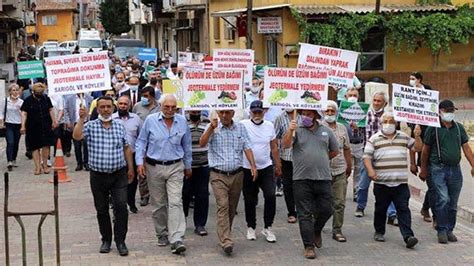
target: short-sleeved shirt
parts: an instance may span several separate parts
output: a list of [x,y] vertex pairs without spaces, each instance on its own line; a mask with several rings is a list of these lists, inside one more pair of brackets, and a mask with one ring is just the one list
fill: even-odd
[[127,144],[128,146],[126,129],[120,122],[113,119],[109,128],[104,127],[101,120],[97,119],[84,124],[83,135],[86,141],[89,155],[88,162],[91,170],[104,173],[112,173],[126,166],[126,163],[124,153],[124,148]]
[[133,110],[132,112],[138,115],[142,120],[143,121],[145,121],[146,117],[149,115],[160,112],[160,107],[156,104],[152,109],[148,109],[147,106],[143,106],[141,102],[138,102],[138,103],[134,105]]
[[42,132],[51,130],[52,120],[49,111],[53,106],[51,101],[49,97],[45,95],[38,97],[32,95],[25,99],[20,109],[22,111],[27,113],[27,117],[26,124],[27,130],[41,130]]
[[[209,165],[211,168],[215,168],[222,171],[232,171],[236,170],[242,166],[243,156],[243,151],[245,150],[252,149],[247,131],[243,124],[234,122],[230,127],[224,127],[220,122],[214,132],[210,137],[209,142],[209,149],[208,153],[209,161]],[[211,125],[209,124],[207,128]]]
[[372,160],[374,168],[379,179],[373,182],[391,187],[394,187],[399,185],[408,183],[408,175],[409,177],[407,159],[409,154],[408,152],[414,145],[415,140],[406,134],[400,131],[397,131],[392,139],[390,139],[381,132],[379,131],[370,138],[367,142],[364,151],[364,159],[368,158]]
[[[275,130],[273,124],[269,121],[265,121],[259,125],[254,124],[252,121],[247,119],[247,120],[240,121],[246,128],[250,138],[250,142],[252,143],[252,149],[254,156],[256,167],[259,170],[263,169],[273,164],[271,157],[271,147],[270,142],[276,138]],[[243,167],[247,169],[251,168],[248,160],[244,155]]]
[[326,126],[332,130],[335,135],[337,139],[338,143],[339,154],[331,160],[331,172],[333,176],[340,175],[346,171],[347,165],[344,155],[344,150],[350,150],[350,146],[349,137],[346,128],[343,124],[336,122],[336,128],[334,129],[329,126],[324,120],[322,124]]
[[293,143],[292,155],[293,159],[293,180],[332,180],[332,176],[330,166],[329,152],[338,151],[338,142],[333,132],[325,126],[321,125],[318,125],[312,130],[301,126],[296,129],[295,137]]
[[[461,149],[462,145],[468,142],[469,138],[462,124],[455,122],[450,128],[446,128],[442,123],[441,128],[429,127],[426,131],[423,139],[423,143],[430,146],[430,151],[429,162],[432,164],[438,164],[442,163],[450,166],[454,166],[459,165],[461,158]],[[439,145],[439,151],[440,159],[438,156],[438,143]],[[436,133],[438,134],[438,140],[437,142]]]

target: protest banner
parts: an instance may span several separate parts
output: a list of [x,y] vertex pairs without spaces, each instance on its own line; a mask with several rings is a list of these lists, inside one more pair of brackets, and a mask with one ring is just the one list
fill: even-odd
[[101,52],[78,54],[45,58],[45,64],[48,82],[48,94],[52,95],[57,94],[74,94],[84,92],[97,91],[107,89],[111,87],[110,81],[111,81],[109,66],[109,61],[107,51],[101,51]]
[[204,54],[200,53],[188,52],[178,52],[178,68],[186,70],[203,70],[204,68],[204,61],[203,63]]
[[359,127],[365,127],[367,123],[367,113],[369,109],[370,104],[362,102],[355,102],[341,101],[341,103],[338,112],[338,117],[337,121],[345,125],[349,125],[353,122]]
[[328,82],[329,86],[333,86],[339,88],[348,88],[353,87],[353,83],[358,55],[357,52],[346,50],[323,46],[301,43],[297,67],[300,68],[314,68],[328,71],[329,78]]
[[434,127],[440,127],[440,123],[438,113],[439,95],[439,91],[420,89],[413,87],[396,84],[392,84],[392,102],[394,117],[396,121],[404,122]]
[[260,34],[267,34],[282,33],[282,18],[280,17],[258,17],[257,20],[257,33]]
[[40,78],[44,78],[45,76],[43,64],[44,63],[40,60],[36,60],[32,61],[23,61],[17,62],[18,78],[19,79],[27,79]]
[[138,59],[144,61],[156,61],[157,55],[157,48],[139,48],[138,53]]
[[312,69],[277,68],[266,68],[264,76],[264,105],[285,108],[323,110],[326,108],[328,93],[328,86],[327,82],[328,72],[324,70]]
[[174,94],[177,99],[177,106],[178,108],[182,108],[184,107],[183,96],[182,81],[178,79],[164,79],[162,80],[163,92],[165,94]]
[[244,88],[250,88],[252,80],[253,73],[254,51],[249,49],[214,49],[213,54],[213,70],[244,70]]
[[183,87],[185,107],[186,110],[202,110],[211,109],[226,110],[243,109],[243,82],[244,76],[243,71],[219,70],[212,70],[210,71],[188,71],[183,73]]
[[378,92],[382,92],[386,95],[387,102],[390,102],[389,87],[389,85],[385,83],[370,82],[366,82],[364,88],[365,86],[365,102],[368,103],[372,103],[373,95]]

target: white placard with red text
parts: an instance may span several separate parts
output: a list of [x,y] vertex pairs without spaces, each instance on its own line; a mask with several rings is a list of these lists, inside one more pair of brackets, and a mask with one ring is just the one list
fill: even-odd
[[392,104],[395,121],[404,122],[434,127],[440,127],[440,123],[438,114],[439,96],[439,91],[421,89],[413,87],[396,84],[392,84]]
[[257,30],[258,34],[267,34],[282,33],[282,18],[280,17],[258,17],[257,22]]
[[244,87],[248,89],[251,85],[253,73],[254,51],[249,49],[214,49],[213,54],[213,70],[244,70]]
[[209,109],[226,110],[243,109],[243,82],[244,76],[243,71],[221,70],[211,70],[209,71],[188,71],[184,72],[182,81],[184,96],[184,106],[186,110],[204,110]]
[[309,69],[281,68],[266,68],[264,76],[264,105],[285,108],[325,110],[327,104],[328,92],[328,74],[327,70]]
[[106,51],[101,52],[78,54],[45,58],[45,62],[48,84],[48,94],[52,95],[57,94],[73,94],[85,92],[97,91],[107,89],[111,87],[110,82],[111,81],[108,55]]
[[339,88],[348,88],[353,87],[353,78],[354,78],[358,54],[357,52],[341,49],[323,46],[300,43],[300,49],[297,68],[313,68],[327,70],[329,75],[329,79],[328,82],[329,86],[333,86]]

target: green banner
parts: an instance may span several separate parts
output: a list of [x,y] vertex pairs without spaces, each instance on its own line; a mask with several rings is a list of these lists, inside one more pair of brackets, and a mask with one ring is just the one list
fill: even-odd
[[35,61],[25,61],[17,62],[18,76],[19,80],[20,79],[44,78],[45,74],[44,70],[43,63],[40,59]]
[[356,123],[358,127],[365,127],[367,122],[367,114],[370,104],[365,103],[361,102],[354,102],[356,103],[346,101],[342,101],[339,108],[338,117],[337,121],[345,125],[350,125],[351,121],[352,122]]

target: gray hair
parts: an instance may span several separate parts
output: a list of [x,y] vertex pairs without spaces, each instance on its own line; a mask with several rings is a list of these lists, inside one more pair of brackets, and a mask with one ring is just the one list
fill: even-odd
[[177,103],[177,99],[175,95],[174,94],[166,93],[164,94],[162,94],[159,100],[159,104],[162,105],[163,105],[166,100],[171,100],[169,99],[176,101]]
[[358,94],[359,92],[359,90],[357,88],[353,87],[349,88],[348,88],[346,92],[346,94],[347,96],[349,92],[353,91],[357,91]]
[[384,112],[381,118],[382,122],[383,121],[386,119],[390,118],[394,118],[394,115],[392,111],[390,110],[385,112]]
[[388,101],[387,96],[385,93],[386,92],[380,91],[378,91],[374,93],[372,97],[373,98],[376,96],[382,96],[383,98],[385,103],[389,102]]
[[10,91],[15,88],[17,89],[20,89],[19,85],[15,83],[13,83],[9,85],[8,88],[8,92],[12,92]]
[[328,100],[327,102],[326,111],[327,109],[327,108],[331,107],[335,108],[336,113],[338,109],[338,104],[336,102],[332,100]]

